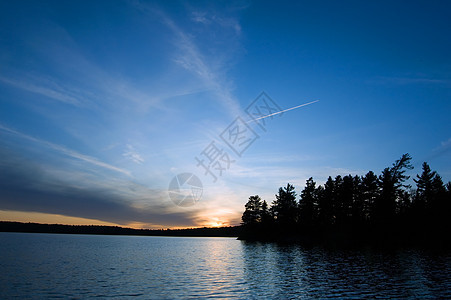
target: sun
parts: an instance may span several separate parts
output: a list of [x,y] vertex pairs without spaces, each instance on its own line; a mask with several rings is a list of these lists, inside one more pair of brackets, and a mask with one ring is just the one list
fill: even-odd
[[199,214],[198,219],[197,226],[202,227],[208,227],[212,228],[225,227],[231,226],[231,224],[236,218],[236,212],[230,209],[226,208],[217,208],[203,211]]
[[210,221],[207,222],[206,226],[209,227],[221,227],[228,226],[228,223],[229,222],[220,220],[220,218],[216,217],[212,217]]

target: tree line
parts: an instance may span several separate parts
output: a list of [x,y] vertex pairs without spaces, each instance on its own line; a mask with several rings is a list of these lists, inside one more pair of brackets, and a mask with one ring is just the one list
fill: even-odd
[[236,226],[209,228],[205,227],[201,228],[171,229],[138,229],[115,226],[93,225],[74,225],[52,224],[29,223],[2,221],[0,221],[0,232],[14,232],[37,233],[79,234],[108,235],[124,235],[147,236],[178,236],[201,237],[237,237],[240,231],[240,227]]
[[271,240],[290,239],[327,242],[333,241],[391,243],[404,243],[429,242],[450,245],[449,235],[451,204],[451,182],[444,184],[440,175],[425,162],[422,166],[422,172],[414,178],[416,189],[405,183],[409,178],[405,171],[413,169],[410,154],[405,154],[390,167],[385,168],[379,176],[370,171],[363,176],[353,175],[329,177],[324,185],[318,185],[311,176],[307,181],[305,186],[298,196],[292,183],[280,188],[271,205],[257,195],[250,196],[242,216],[242,231],[240,239]]

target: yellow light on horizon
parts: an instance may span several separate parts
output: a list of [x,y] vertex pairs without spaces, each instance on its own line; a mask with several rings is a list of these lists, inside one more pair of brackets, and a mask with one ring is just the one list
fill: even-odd
[[233,220],[236,214],[237,213],[229,209],[217,209],[215,210],[209,211],[208,213],[204,211],[198,218],[200,220],[196,223],[201,227],[221,227],[230,226],[231,224],[231,220]]
[[207,227],[219,227],[232,226],[231,222],[236,219],[236,213],[230,210],[224,209],[218,209],[206,213],[204,210],[196,219],[192,225],[180,226],[176,226],[138,222],[132,222],[125,224],[121,224],[94,219],[68,216],[57,214],[34,212],[13,211],[5,210],[0,210],[0,221],[5,221],[29,223],[54,224],[73,225],[92,225],[115,226],[132,228],[137,229],[181,229]]
[[228,226],[226,221],[221,221],[219,218],[215,217],[209,222],[207,227],[219,227]]

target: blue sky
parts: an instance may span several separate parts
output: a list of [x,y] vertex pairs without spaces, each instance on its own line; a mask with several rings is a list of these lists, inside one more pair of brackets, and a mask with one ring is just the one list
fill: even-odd
[[[99,224],[117,224],[138,227],[171,227],[237,225],[248,197],[257,193],[270,203],[280,186],[293,183],[299,192],[310,175],[320,184],[330,175],[364,174],[369,170],[379,173],[406,152],[412,155],[415,168],[410,175],[418,174],[424,160],[447,181],[451,180],[451,55],[451,4],[447,1],[297,1],[223,1],[1,1],[0,9],[0,219],[9,220]],[[203,193],[199,202],[189,207],[176,206],[169,197],[168,185],[179,173],[193,173],[202,181]],[[285,109],[316,100],[321,101],[265,119],[265,127],[260,127],[245,111],[263,91],[272,100],[273,106]],[[222,138],[238,118],[252,130],[256,138],[238,156]],[[212,143],[221,151],[222,165],[229,163],[216,180],[197,164]]]

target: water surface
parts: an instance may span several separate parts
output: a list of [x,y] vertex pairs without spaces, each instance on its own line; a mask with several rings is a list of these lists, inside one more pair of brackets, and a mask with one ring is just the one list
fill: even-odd
[[372,250],[328,250],[321,248],[307,248],[296,245],[281,245],[270,243],[254,243],[225,238],[151,237],[8,233],[0,233],[0,298],[89,298],[93,297],[108,298],[176,299],[181,298],[238,298],[243,299],[278,298],[368,298],[451,298],[451,255],[418,250],[376,251]]

